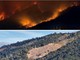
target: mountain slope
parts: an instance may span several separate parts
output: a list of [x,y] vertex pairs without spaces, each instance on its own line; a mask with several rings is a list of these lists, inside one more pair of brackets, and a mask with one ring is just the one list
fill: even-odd
[[[80,32],[78,31],[78,32],[74,32],[74,33],[54,33],[54,34],[50,34],[42,37],[44,37],[34,38],[34,39],[26,40],[21,42],[18,42],[13,44],[10,44],[10,45],[5,45],[5,46],[3,46],[0,48],[0,60],[37,60],[38,59],[38,60],[51,60],[51,59],[54,60],[55,59],[56,60],[57,59],[57,60],[61,60],[61,59],[59,59],[58,57],[61,56],[63,60],[64,59],[62,56],[65,56],[66,59],[69,59],[67,54],[66,54],[66,52],[69,52],[69,49],[71,51],[71,55],[72,53],[75,52],[75,54],[72,55],[77,55],[77,58],[74,57],[74,59],[73,59],[73,57],[71,59],[75,60],[74,59],[77,59],[78,60],[79,57],[79,52],[80,52],[79,46],[80,46],[79,42],[80,43]],[[35,51],[33,52],[34,54],[33,55],[31,51]],[[37,55],[37,58],[35,57]],[[77,50],[77,52],[75,50]],[[63,53],[63,51],[65,52]],[[40,51],[40,52],[37,51]],[[66,54],[66,57],[65,54]],[[30,58],[29,58],[30,55]],[[50,48],[48,49],[48,48]],[[76,48],[74,49],[74,48]],[[49,50],[47,51],[47,50]],[[72,52],[72,51],[74,51]],[[41,53],[39,54],[39,53]],[[37,49],[37,50],[36,49]],[[66,51],[66,52],[65,51]],[[38,52],[38,53],[37,52]]]
[[41,23],[31,28],[28,29],[79,29],[80,27],[80,20],[79,22],[80,18],[80,6],[74,6],[72,7],[71,7],[61,13],[60,16],[53,20],[49,20],[51,21]]
[[72,43],[68,43],[67,45],[61,48],[54,52],[52,52],[43,57],[39,59],[36,60],[79,60],[80,58],[80,39],[77,40],[73,41]]

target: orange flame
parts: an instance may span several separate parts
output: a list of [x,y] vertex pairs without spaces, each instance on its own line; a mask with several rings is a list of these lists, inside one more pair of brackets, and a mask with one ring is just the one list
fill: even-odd
[[3,11],[0,15],[0,20],[3,20],[5,17],[5,13]]
[[40,23],[49,21],[58,17],[62,11],[66,10],[68,7],[66,6],[62,6],[58,7],[55,11],[56,12],[53,12],[53,15],[49,18],[46,20],[41,21]]
[[[78,3],[75,2],[73,2],[73,4],[71,4],[68,6],[68,4],[66,5],[65,4],[61,4],[59,7],[55,8],[55,12],[53,11],[53,15],[51,17],[45,20],[41,20],[41,22],[39,23],[46,22],[46,21],[49,21],[56,18],[60,15],[60,12],[62,12],[63,10],[67,9],[67,7],[69,7],[71,5],[71,6],[74,6],[75,5],[75,6],[78,6]],[[12,8],[10,7],[11,9],[10,9],[12,11],[11,13],[14,14],[16,13],[16,11],[24,10],[26,8],[32,6],[34,4],[35,5],[37,4],[37,2],[33,2],[33,4],[32,3],[29,3],[27,4],[27,1],[26,4],[24,2],[22,3],[20,2],[19,3],[14,3],[12,5],[14,8]],[[36,23],[36,21],[32,21],[33,20],[25,17],[18,19],[20,20],[19,23],[23,26],[26,26],[26,27],[32,27],[32,26],[35,26],[36,24],[38,24],[38,22]],[[0,20],[4,20],[7,17],[7,13],[5,11],[1,13],[0,13]],[[27,4],[27,5],[26,4]],[[52,11],[52,10],[51,11]],[[5,13],[4,13],[5,12]],[[5,14],[6,14],[6,15]]]
[[55,13],[53,10],[53,15],[49,18],[45,20],[42,20],[40,23],[49,21],[58,17],[62,11],[66,10],[68,7],[77,6],[78,6],[80,5],[76,2],[74,2],[68,5],[64,4],[63,4],[55,9]]
[[21,25],[27,27],[25,28],[31,27],[36,25],[37,24],[28,18],[22,18],[19,22]]

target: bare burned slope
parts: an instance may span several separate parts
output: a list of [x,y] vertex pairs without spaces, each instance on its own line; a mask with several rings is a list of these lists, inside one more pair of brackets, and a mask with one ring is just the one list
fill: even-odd
[[73,38],[69,38],[71,39],[66,39],[59,42],[54,43],[50,43],[44,46],[37,48],[33,48],[30,50],[29,50],[27,55],[29,60],[32,60],[44,57],[45,55],[49,54],[49,53],[57,50],[69,43],[70,43],[75,40],[77,39]]
[[80,60],[80,39],[77,40],[73,41],[70,43],[69,43],[66,45],[55,51],[51,52],[45,56],[41,58],[35,60]]

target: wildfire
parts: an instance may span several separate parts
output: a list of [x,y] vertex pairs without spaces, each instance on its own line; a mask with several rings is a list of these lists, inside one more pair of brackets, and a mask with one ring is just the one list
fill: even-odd
[[62,11],[66,10],[68,7],[66,6],[62,6],[58,7],[55,11],[56,12],[53,12],[53,15],[49,18],[46,20],[40,22],[40,23],[49,21],[58,17]]
[[36,23],[31,20],[30,19],[25,17],[26,18],[23,18],[19,21],[21,25],[27,27],[25,28],[31,27],[36,25]]
[[5,13],[3,11],[0,15],[0,20],[3,20],[5,17]]
[[55,11],[53,11],[53,15],[49,18],[45,20],[42,20],[40,23],[49,21],[58,17],[62,11],[63,11],[70,7],[77,6],[79,5],[78,2],[72,2],[72,3],[68,5],[66,4],[61,4],[60,6],[55,9]]
[[[69,3],[69,2],[63,2],[64,3],[60,2],[60,3],[56,2],[52,4],[52,2],[50,2],[51,3],[50,5],[49,4],[48,2],[46,3],[46,2],[37,2],[37,1],[33,1],[33,2],[5,2],[5,4],[0,4],[1,11],[0,11],[0,21],[3,20],[6,18],[14,14],[15,15],[17,12],[24,11],[24,9],[28,9],[29,8],[30,10],[31,6],[35,5],[35,6],[37,6],[39,10],[41,11],[42,14],[45,15],[45,14],[42,13],[46,11],[50,11],[52,13],[52,16],[50,15],[51,17],[41,20],[38,21],[38,19],[35,19],[33,18],[32,20],[31,18],[23,17],[23,16],[20,16],[22,18],[18,19],[19,21],[18,21],[22,26],[25,26],[25,27],[31,27],[34,26],[39,23],[46,22],[49,21],[58,17],[62,11],[66,10],[68,7],[77,6],[79,5],[78,2],[71,2]],[[37,12],[35,16],[38,18],[37,15],[38,13]],[[32,15],[30,16],[30,15],[28,15],[29,17],[33,17]],[[4,3],[4,2],[1,2],[1,3]],[[47,10],[47,9],[50,9],[50,10]],[[46,9],[46,7],[48,8]],[[32,12],[30,12],[32,14]],[[55,4],[55,3],[57,3]],[[10,4],[8,5],[8,4]],[[51,7],[51,6],[53,6]],[[8,8],[6,9],[6,8]],[[52,5],[51,5],[52,4]],[[49,7],[50,6],[50,7]],[[30,8],[29,7],[30,7]],[[54,7],[54,8],[53,7]],[[35,9],[34,9],[35,10]],[[3,11],[3,12],[2,12]],[[27,14],[26,14],[27,15]],[[39,15],[40,16],[40,15]],[[15,18],[16,19],[16,18]],[[39,18],[40,19],[40,18]],[[42,19],[42,18],[41,19]]]

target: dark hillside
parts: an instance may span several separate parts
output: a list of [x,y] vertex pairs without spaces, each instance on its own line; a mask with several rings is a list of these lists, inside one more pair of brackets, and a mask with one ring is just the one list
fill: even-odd
[[49,20],[51,21],[41,23],[31,28],[28,29],[80,29],[80,6],[74,6],[72,7],[71,7],[61,13],[60,16],[53,20]]

